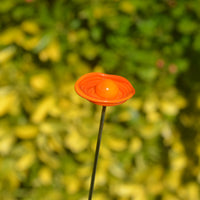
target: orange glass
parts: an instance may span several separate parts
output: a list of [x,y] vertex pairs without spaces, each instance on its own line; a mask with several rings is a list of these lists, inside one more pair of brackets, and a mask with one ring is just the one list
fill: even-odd
[[75,85],[75,89],[78,94],[82,97],[92,102],[92,103],[104,106],[113,106],[118,105],[123,103],[133,96],[135,94],[135,90],[129,81],[123,77],[115,75],[106,74],[102,73],[93,72],[84,75],[78,79]]

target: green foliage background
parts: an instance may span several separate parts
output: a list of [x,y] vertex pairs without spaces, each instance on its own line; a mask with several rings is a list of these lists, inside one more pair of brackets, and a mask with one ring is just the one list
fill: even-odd
[[99,200],[107,199],[118,200],[200,200],[200,129],[199,125],[200,117],[200,87],[199,83],[200,65],[200,1],[152,0],[145,1],[139,0],[40,0],[1,0],[0,7],[0,200],[83,200],[87,199],[89,185],[100,115],[100,106],[93,105],[80,97],[74,92],[74,83],[83,74],[94,71],[116,74],[126,77],[135,87],[136,93],[134,97],[122,105],[108,108],[106,118],[96,180],[94,199]]

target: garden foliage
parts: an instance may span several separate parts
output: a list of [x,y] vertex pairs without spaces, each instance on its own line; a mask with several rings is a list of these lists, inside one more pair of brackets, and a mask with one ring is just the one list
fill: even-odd
[[100,106],[93,105],[77,95],[74,90],[74,83],[83,74],[94,71],[115,74],[123,76],[131,82],[136,90],[135,96],[122,105],[108,108],[105,123],[96,178],[94,198],[96,200],[199,200],[200,196],[200,129],[199,125],[200,117],[200,87],[199,83],[200,65],[200,1],[172,0],[89,0],[1,0],[0,7],[0,185],[0,200],[83,200],[87,199],[100,115]]

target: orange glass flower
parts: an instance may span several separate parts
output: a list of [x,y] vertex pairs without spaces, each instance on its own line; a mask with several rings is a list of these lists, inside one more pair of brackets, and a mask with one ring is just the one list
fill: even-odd
[[135,90],[131,84],[128,80],[120,76],[101,73],[92,72],[84,75],[78,79],[75,85],[75,89],[78,94],[82,97],[90,101],[95,104],[105,106],[113,106],[118,105],[123,103],[133,96],[135,94]]

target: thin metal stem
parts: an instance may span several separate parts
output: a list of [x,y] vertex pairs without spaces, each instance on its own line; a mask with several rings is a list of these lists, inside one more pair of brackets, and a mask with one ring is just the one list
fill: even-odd
[[89,194],[88,200],[92,200],[93,191],[95,179],[97,165],[99,153],[101,140],[103,127],[105,115],[106,110],[106,106],[103,106],[102,109],[100,124],[99,129],[98,137],[96,147],[96,149],[94,161],[93,170],[91,180]]

